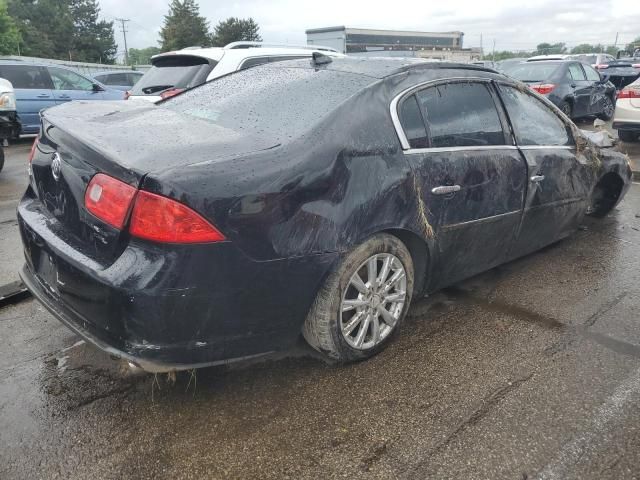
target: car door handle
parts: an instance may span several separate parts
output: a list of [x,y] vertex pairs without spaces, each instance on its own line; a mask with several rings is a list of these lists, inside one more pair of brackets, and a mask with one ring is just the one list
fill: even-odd
[[50,98],[50,95],[46,94],[40,94],[36,96],[38,97],[36,98]]
[[543,175],[535,175],[530,178],[531,182],[537,183],[542,182],[545,178],[545,176]]
[[577,86],[575,83],[570,85],[572,88],[576,88]]
[[447,186],[441,186],[435,187],[431,190],[432,194],[437,195],[444,195],[454,193],[460,191],[461,189],[460,185],[449,185]]
[[64,94],[63,95],[59,95],[58,99],[59,98],[64,99],[68,99],[72,98],[68,95]]

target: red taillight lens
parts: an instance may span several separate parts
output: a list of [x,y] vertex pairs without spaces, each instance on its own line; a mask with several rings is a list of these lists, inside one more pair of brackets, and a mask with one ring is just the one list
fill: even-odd
[[184,91],[184,89],[180,88],[172,88],[161,93],[160,95],[162,99],[166,99],[174,96]]
[[617,97],[618,99],[625,98],[640,98],[640,89],[636,89],[626,88],[619,92]]
[[632,64],[632,67],[635,68],[640,68],[640,63],[636,64]]
[[38,142],[38,138],[36,137],[31,147],[28,159],[28,163],[31,164],[35,155],[35,153],[37,146]]
[[535,85],[530,85],[530,88],[543,95],[547,94],[554,90],[556,86],[555,84],[539,84]]
[[85,195],[85,205],[88,211],[104,222],[118,229],[122,229],[125,223],[132,201],[138,189],[105,174],[98,174],[93,177],[86,190]]
[[130,233],[134,236],[144,239],[166,243],[207,243],[224,241],[225,237],[212,225],[200,215],[183,204],[169,198],[141,190],[137,196],[131,217],[130,228]]
[[607,64],[597,64],[596,67],[598,69],[605,69],[609,68],[609,65]]

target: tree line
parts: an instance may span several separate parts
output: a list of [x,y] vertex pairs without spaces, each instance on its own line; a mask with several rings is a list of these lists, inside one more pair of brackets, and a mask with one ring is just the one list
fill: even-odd
[[580,44],[572,48],[568,48],[565,43],[561,42],[551,44],[549,43],[542,43],[538,44],[535,51],[496,51],[495,53],[485,54],[483,60],[493,60],[498,61],[513,58],[526,58],[537,55],[570,54],[591,54],[602,53],[609,54],[615,57],[620,50],[624,50],[630,54],[633,54],[635,48],[640,47],[640,37],[637,38],[626,46],[623,45],[617,46],[598,44]]
[[[115,39],[114,22],[101,19],[99,0],[0,0],[0,55],[17,55],[95,63],[114,64],[117,57],[117,47]],[[195,0],[172,0],[164,20],[157,47],[153,46],[141,49],[130,48],[128,55],[130,64],[148,64],[151,57],[157,53],[191,47],[223,46],[234,41],[261,41],[258,24],[251,18],[245,19],[232,17],[220,22],[211,30],[208,20],[199,13],[199,6]]]

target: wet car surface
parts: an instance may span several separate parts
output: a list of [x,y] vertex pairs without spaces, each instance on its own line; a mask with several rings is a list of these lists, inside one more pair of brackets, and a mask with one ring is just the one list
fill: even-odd
[[[158,106],[125,102],[101,105],[75,104],[50,109],[42,115],[43,128],[30,160],[29,186],[17,210],[27,263],[20,274],[30,291],[60,320],[91,343],[150,372],[191,369],[287,349],[301,336],[330,358],[344,362],[371,357],[389,344],[412,299],[543,247],[574,232],[586,212],[603,215],[625,196],[632,174],[624,155],[595,148],[553,107],[524,86],[485,68],[467,65],[393,60],[334,59],[318,54],[318,61],[298,60],[248,69],[178,95]],[[169,146],[158,140],[177,131],[181,141]]]
[[[487,272],[414,304],[399,337],[384,353],[367,362],[341,367],[327,366],[303,345],[266,361],[180,373],[175,380],[165,375],[132,375],[125,366],[82,342],[33,300],[0,309],[0,478],[10,480],[38,478],[414,478],[490,478],[633,479],[640,461],[640,336],[638,326],[640,303],[640,186],[634,184],[624,201],[605,220],[587,220],[574,236],[526,257]],[[4,213],[13,210],[26,180],[25,166],[29,144],[9,148],[6,175],[0,179]],[[20,249],[16,225],[8,213],[2,219],[3,246]],[[2,273],[15,276],[18,266],[5,254]]]

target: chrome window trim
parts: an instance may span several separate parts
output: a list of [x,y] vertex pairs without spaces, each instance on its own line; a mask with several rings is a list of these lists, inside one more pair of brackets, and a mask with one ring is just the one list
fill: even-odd
[[525,150],[529,150],[550,149],[555,149],[570,150],[575,149],[575,146],[569,145],[522,145],[524,146],[519,146],[520,149]]
[[519,147],[512,145],[484,145],[480,146],[466,146],[444,147],[415,148],[402,151],[405,155],[412,154],[435,153],[444,152],[475,151],[498,150],[517,150]]
[[409,150],[411,149],[410,145],[400,121],[398,110],[399,103],[407,96],[418,90],[439,84],[466,81],[471,81],[478,82],[489,83],[494,79],[483,77],[451,77],[449,78],[441,78],[422,82],[407,88],[395,96],[390,103],[390,112],[393,124],[401,144],[403,150]]

